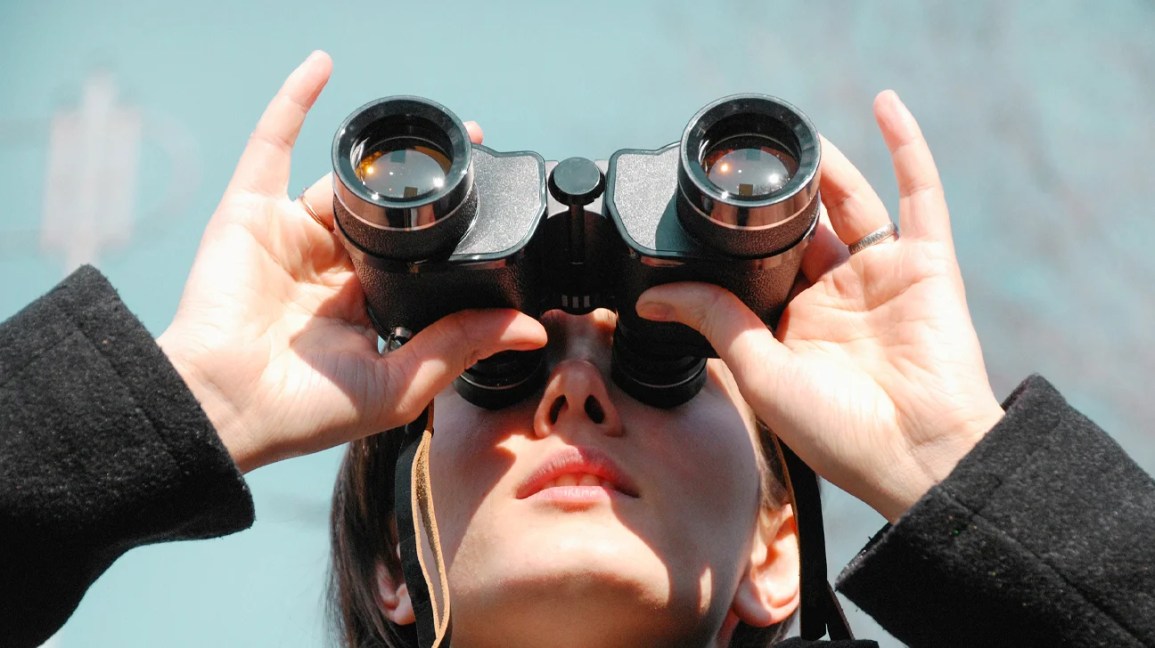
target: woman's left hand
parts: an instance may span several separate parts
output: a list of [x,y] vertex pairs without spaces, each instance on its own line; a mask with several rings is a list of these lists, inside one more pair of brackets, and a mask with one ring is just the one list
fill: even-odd
[[875,116],[891,154],[899,186],[901,238],[884,240],[848,257],[847,246],[892,223],[885,206],[861,174],[837,149],[824,140],[821,185],[822,199],[829,213],[806,253],[802,269],[811,284],[788,304],[775,335],[734,295],[715,285],[673,284],[652,288],[641,296],[636,309],[645,318],[681,321],[703,333],[732,371],[747,403],[817,473],[863,500],[893,522],[934,485],[943,479],[1004,414],[990,387],[976,333],[971,322],[941,183],[928,147],[914,118],[892,92],[883,92],[875,102]]

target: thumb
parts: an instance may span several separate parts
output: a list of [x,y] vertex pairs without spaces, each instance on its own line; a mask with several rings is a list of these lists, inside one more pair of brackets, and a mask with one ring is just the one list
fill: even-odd
[[460,311],[445,317],[424,329],[402,347],[381,357],[386,373],[386,393],[381,400],[380,427],[394,427],[413,421],[428,403],[457,377],[476,362],[502,351],[513,350],[526,351],[540,348],[545,345],[547,337],[544,327],[533,318],[514,309]]
[[763,406],[774,402],[769,396],[775,372],[767,369],[782,366],[792,360],[791,352],[778,341],[758,316],[731,292],[717,285],[702,283],[672,283],[651,288],[640,295],[636,308],[638,315],[647,319],[682,323],[696,330],[707,339],[734,376],[747,402],[759,412],[766,412]]

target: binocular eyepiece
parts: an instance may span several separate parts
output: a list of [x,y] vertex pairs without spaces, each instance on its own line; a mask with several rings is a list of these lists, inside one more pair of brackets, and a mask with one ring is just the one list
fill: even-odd
[[[798,274],[801,258],[818,220],[819,137],[806,116],[786,102],[764,95],[734,95],[709,104],[691,119],[679,142],[656,150],[620,150],[604,163],[574,157],[555,164],[532,152],[502,153],[470,142],[464,123],[442,105],[416,97],[388,97],[360,107],[339,127],[333,146],[336,225],[365,291],[369,316],[382,337],[409,336],[451,312],[471,308],[514,308],[536,317],[556,308],[578,315],[604,306],[619,313],[613,344],[613,379],[627,394],[656,407],[672,407],[691,399],[705,383],[705,359],[716,355],[704,338],[684,325],[643,320],[633,309],[639,295],[651,286],[676,281],[706,281],[730,289],[770,326],[776,324]],[[543,352],[504,352],[476,364],[454,383],[460,393],[476,405],[493,409],[513,404],[538,390],[545,378]]]

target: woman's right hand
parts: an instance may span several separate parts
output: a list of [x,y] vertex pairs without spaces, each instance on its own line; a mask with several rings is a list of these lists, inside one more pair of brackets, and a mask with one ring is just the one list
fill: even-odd
[[639,315],[652,319],[680,321],[702,332],[731,369],[746,400],[770,428],[819,474],[869,504],[893,522],[934,485],[942,480],[1004,414],[990,387],[976,333],[973,328],[952,241],[947,207],[932,156],[915,120],[893,92],[883,92],[875,101],[875,115],[892,157],[899,186],[901,238],[881,242],[848,256],[846,247],[890,222],[886,208],[865,179],[835,147],[824,140],[821,189],[828,216],[806,255],[802,269],[811,284],[790,302],[774,335],[736,296],[717,286],[702,284],[670,284],[649,289],[636,304]]
[[[291,151],[306,115],[329,78],[332,63],[326,53],[316,52],[291,74],[263,114],[242,155],[231,182],[207,226],[175,318],[158,342],[204,409],[239,468],[246,472],[271,462],[324,449],[410,422],[453,379],[477,360],[502,350],[538,348],[545,343],[545,331],[535,319],[514,310],[460,311],[429,326],[398,351],[382,356],[377,349],[378,336],[367,318],[361,287],[345,250],[333,232],[333,194],[330,176],[323,177],[296,200],[287,195]],[[480,144],[481,130],[470,123],[471,138]],[[318,217],[315,222],[302,201],[307,201]]]

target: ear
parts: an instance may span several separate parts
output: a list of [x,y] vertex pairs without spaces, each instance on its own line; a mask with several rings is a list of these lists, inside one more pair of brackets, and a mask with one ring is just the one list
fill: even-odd
[[745,624],[754,627],[766,627],[785,620],[797,609],[800,599],[800,565],[797,528],[792,506],[787,504],[776,510],[763,509],[760,513],[747,568],[740,581],[731,608],[732,613]]
[[411,600],[403,577],[394,579],[385,565],[378,561],[375,576],[378,598],[378,604],[383,614],[390,622],[400,625],[407,625],[415,623],[415,616]]

